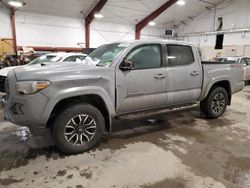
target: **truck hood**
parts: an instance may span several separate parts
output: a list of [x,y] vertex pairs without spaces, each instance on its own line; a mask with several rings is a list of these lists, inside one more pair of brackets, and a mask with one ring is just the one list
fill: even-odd
[[17,81],[32,80],[49,80],[53,81],[55,79],[67,79],[76,77],[90,74],[94,74],[101,71],[102,70],[106,69],[106,68],[94,66],[95,65],[85,65],[81,63],[69,62],[60,62],[56,63],[47,63],[39,64],[28,66],[24,66],[20,68],[14,70],[16,77]]

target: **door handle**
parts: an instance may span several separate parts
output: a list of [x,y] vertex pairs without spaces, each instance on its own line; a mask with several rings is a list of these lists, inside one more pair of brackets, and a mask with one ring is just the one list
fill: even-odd
[[166,78],[165,77],[165,75],[161,74],[157,74],[159,75],[155,75],[154,78],[158,80]]
[[193,72],[189,74],[192,76],[198,76],[199,74],[199,72],[197,71],[193,71]]

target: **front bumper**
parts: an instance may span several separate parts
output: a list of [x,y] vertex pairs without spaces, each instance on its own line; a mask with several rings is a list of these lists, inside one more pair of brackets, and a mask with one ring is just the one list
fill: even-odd
[[[45,132],[47,131],[46,126],[48,119],[42,119],[43,115],[48,99],[46,96],[41,93],[37,93],[32,95],[21,95],[16,92],[15,84],[16,82],[15,75],[9,75],[7,81],[6,79],[7,84],[6,93],[6,97],[2,98],[2,104],[4,105],[5,115],[5,119],[17,125],[22,126],[27,126],[30,130],[32,134],[37,135],[41,135]],[[14,74],[14,72],[11,73]]]
[[47,98],[43,95],[39,93],[36,94],[32,96],[16,96],[11,98],[11,100],[7,100],[4,105],[5,111],[5,119],[17,125],[22,126],[28,126],[32,134],[39,135],[48,130],[46,128],[47,121],[41,118],[47,101]]

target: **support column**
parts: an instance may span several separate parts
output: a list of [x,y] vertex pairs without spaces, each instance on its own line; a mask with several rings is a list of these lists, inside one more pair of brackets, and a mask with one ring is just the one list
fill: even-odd
[[11,14],[11,19],[12,31],[13,43],[13,47],[16,54],[17,52],[17,46],[16,31],[16,19],[15,14],[16,10],[13,8],[12,7],[10,12]]
[[104,6],[107,2],[109,0],[99,0],[99,1],[96,5],[88,15],[85,19],[85,38],[86,48],[89,48],[90,46],[90,25],[92,22],[94,18],[95,13],[99,13]]

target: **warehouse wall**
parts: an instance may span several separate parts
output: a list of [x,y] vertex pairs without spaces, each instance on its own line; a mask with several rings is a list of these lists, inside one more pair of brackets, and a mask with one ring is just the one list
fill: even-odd
[[80,47],[76,44],[84,40],[83,24],[80,19],[68,18],[63,18],[55,16],[45,15],[26,12],[22,12],[18,11],[16,14],[16,21],[17,43],[18,46],[38,46],[61,47]]
[[11,22],[10,18],[10,14],[8,10],[0,3],[0,38],[12,38]]
[[[38,14],[34,13],[17,11],[16,16],[17,46],[38,46],[61,47],[79,47],[76,43],[85,43],[84,18],[71,18],[63,17],[65,18],[50,15]],[[115,24],[98,21],[94,21],[91,25],[91,42],[90,47],[97,47],[105,43],[124,40],[130,40],[134,39],[134,25],[127,25]],[[163,34],[163,29],[151,28],[145,28],[142,32],[142,39],[162,38]],[[4,22],[2,22],[2,15],[1,17],[0,28],[3,28],[10,25],[10,19],[8,13],[5,8],[5,10],[0,12],[0,16],[4,11]],[[12,37],[11,32],[11,27],[7,27],[7,29],[0,29],[0,38],[3,37]]]
[[[220,4],[217,8],[216,19],[221,16],[223,17],[223,31],[230,32],[233,33],[225,33],[224,38],[224,50],[214,50],[216,38],[216,34],[209,33],[213,31],[214,23],[214,12],[206,10],[204,13],[196,18],[191,22],[186,25],[183,25],[179,28],[178,33],[181,39],[194,43],[196,45],[200,46],[204,59],[211,59],[217,56],[226,56],[235,55],[239,56],[244,55],[250,56],[248,50],[250,43],[250,32],[241,33],[243,32],[233,32],[239,29],[245,29],[250,28],[250,19],[248,19],[250,16],[250,0],[228,0]],[[217,27],[217,23],[215,23],[215,30]],[[203,33],[208,32],[208,34]]]

